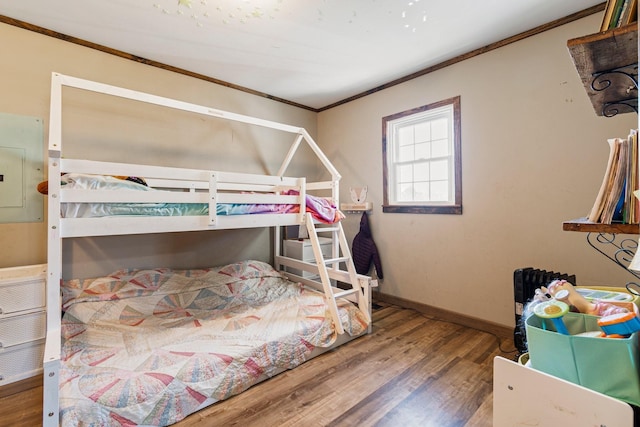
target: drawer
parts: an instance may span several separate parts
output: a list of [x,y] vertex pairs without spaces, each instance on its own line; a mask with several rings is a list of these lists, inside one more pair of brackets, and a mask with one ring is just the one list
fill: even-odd
[[46,332],[46,312],[38,312],[13,316],[0,318],[0,348],[5,348],[45,338]]
[[0,284],[5,284],[3,283],[19,280],[26,278],[39,278],[43,280],[45,279],[47,271],[47,264],[38,264],[36,265],[20,266],[16,267],[0,268]]
[[[302,240],[286,240],[284,247],[284,256],[308,262],[315,262],[315,257],[313,252],[313,248],[309,239]],[[332,239],[324,237],[319,237],[321,250],[324,258],[327,259],[331,257],[332,247]],[[315,274],[293,268],[287,267],[286,270],[294,274],[310,279],[317,280],[318,276]]]
[[0,349],[0,386],[24,379],[41,373],[44,354],[45,340],[38,340],[40,341],[20,345],[4,349]]
[[35,266],[31,266],[0,269],[0,314],[9,314],[27,310],[31,310],[45,307],[46,303],[46,265],[39,265]]
[[[305,239],[303,240],[286,240],[284,247],[284,255],[288,257],[305,261],[314,261],[315,257],[313,252],[313,248],[309,239]],[[331,253],[332,247],[330,238],[319,238],[322,253],[325,258],[331,257]]]

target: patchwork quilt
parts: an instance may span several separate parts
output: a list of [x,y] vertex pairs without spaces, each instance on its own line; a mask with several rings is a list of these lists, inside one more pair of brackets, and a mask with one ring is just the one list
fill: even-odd
[[[122,270],[101,278],[68,281],[63,285],[62,362],[60,385],[60,423],[64,426],[121,426],[144,425],[163,426],[175,423],[206,404],[230,397],[282,369],[290,369],[304,362],[315,347],[329,346],[338,338],[322,294],[307,290],[283,277],[269,265],[258,261],[247,261],[216,268],[192,270],[153,269],[147,270]],[[346,332],[355,337],[367,329],[367,321],[356,307],[345,299],[339,302],[340,319]]]

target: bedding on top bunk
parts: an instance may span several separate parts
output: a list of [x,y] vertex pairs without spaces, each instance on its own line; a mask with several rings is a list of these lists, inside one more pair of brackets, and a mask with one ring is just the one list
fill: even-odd
[[[208,215],[209,205],[201,203],[61,203],[61,215],[66,218],[79,218],[117,216],[193,216]],[[64,188],[85,189],[154,191],[156,190],[145,185],[143,180],[138,178],[134,180],[122,179],[110,176],[71,173],[61,176],[61,184]],[[269,214],[288,213],[299,213],[299,205],[291,204],[241,204],[217,203],[217,215]],[[316,220],[327,223],[333,223],[342,219],[342,213],[327,199],[307,194],[305,198],[306,206],[306,211],[311,213]],[[293,190],[284,194],[292,195],[299,194]]]
[[[304,362],[314,348],[329,346],[338,338],[322,295],[287,280],[269,265],[258,261],[247,261],[222,267],[194,270],[122,270],[102,278],[68,281],[63,285],[62,362],[60,381],[60,421],[62,426],[92,426],[169,425],[182,419],[202,406],[237,394],[281,369],[290,369]],[[368,323],[357,308],[347,300],[339,300],[340,317],[346,332],[353,336],[364,333]]]

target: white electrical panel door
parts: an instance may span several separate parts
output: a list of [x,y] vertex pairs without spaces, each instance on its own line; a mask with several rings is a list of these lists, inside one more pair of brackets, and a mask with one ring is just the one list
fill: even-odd
[[8,147],[0,147],[0,207],[5,208],[22,208],[24,205],[24,189],[25,189],[23,172],[25,159],[25,150],[20,148]]
[[37,191],[37,184],[43,180],[43,129],[42,120],[34,117],[12,115],[0,113],[0,223],[31,222],[42,222],[44,217],[44,196]]

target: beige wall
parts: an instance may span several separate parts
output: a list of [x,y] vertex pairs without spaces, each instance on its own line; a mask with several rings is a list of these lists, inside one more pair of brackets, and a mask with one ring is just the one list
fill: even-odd
[[[93,159],[255,173],[276,173],[285,154],[294,139],[292,135],[220,121],[98,96],[74,89],[65,89],[63,115],[63,156]],[[49,108],[50,79],[52,71],[152,93],[242,114],[304,127],[314,136],[316,132],[316,113],[138,63],[0,23],[0,37],[3,46],[0,58],[0,112],[44,118],[45,125],[44,151],[46,146]],[[228,232],[190,233],[121,238],[74,239],[64,245],[67,261],[64,271],[67,276],[84,276],[130,266],[145,267],[163,265],[178,267],[215,265],[245,258],[270,259],[269,230],[259,229]],[[46,223],[21,223],[17,224],[0,224],[0,267],[23,265],[46,262]],[[290,169],[291,174],[299,174],[305,170],[315,170],[316,163],[309,150],[303,150],[298,161]]]
[[[637,114],[627,114],[609,119],[595,116],[566,48],[567,39],[597,32],[600,16],[594,15],[581,20],[507,46],[319,114],[318,125],[319,138],[325,151],[342,174],[342,202],[348,202],[348,186],[368,185],[374,209],[370,218],[374,238],[381,254],[385,277],[380,286],[380,292],[505,325],[514,323],[513,274],[515,269],[528,266],[576,274],[579,285],[623,285],[633,277],[591,249],[586,242],[586,233],[562,232],[562,221],[585,216],[590,209],[599,187],[608,154],[607,138],[627,135],[630,128],[637,128]],[[463,215],[386,214],[381,212],[382,194],[381,117],[460,94],[462,111]],[[346,223],[351,236],[357,232],[359,216],[351,214]]]

